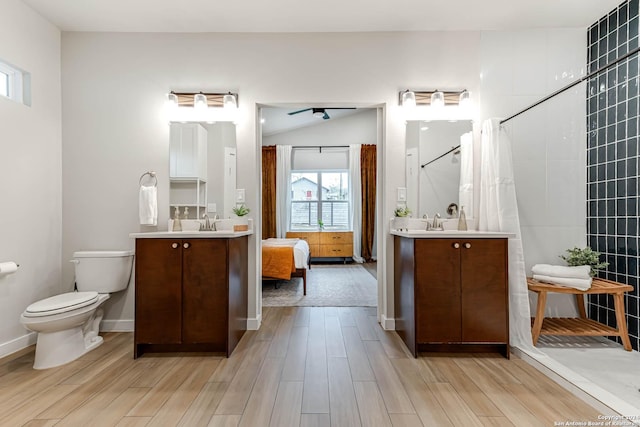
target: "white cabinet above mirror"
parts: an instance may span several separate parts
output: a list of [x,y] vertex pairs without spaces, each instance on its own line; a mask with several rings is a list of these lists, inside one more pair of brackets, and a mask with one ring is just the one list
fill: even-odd
[[415,218],[422,218],[425,214],[432,218],[437,212],[444,218],[451,217],[448,207],[453,203],[457,206],[457,212],[463,205],[467,218],[473,217],[473,144],[471,120],[435,120],[429,121],[418,120],[406,122],[406,171],[407,205]]

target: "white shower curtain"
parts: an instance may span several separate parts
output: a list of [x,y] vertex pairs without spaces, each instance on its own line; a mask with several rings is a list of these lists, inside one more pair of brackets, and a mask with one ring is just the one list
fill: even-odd
[[353,231],[353,261],[360,263],[365,262],[361,255],[362,239],[362,209],[360,156],[361,146],[358,144],[351,144],[349,147],[349,193],[352,199],[352,207],[349,220]]
[[276,234],[278,238],[285,238],[289,227],[291,195],[290,189],[291,187],[291,160],[292,146],[288,145],[277,145],[276,148]]
[[459,202],[460,208],[465,207],[465,212],[467,217],[474,216],[473,213],[473,177],[474,173],[473,166],[473,141],[472,132],[468,132],[460,136],[460,149],[461,153],[460,158],[460,173],[459,196]]
[[523,350],[539,354],[541,353],[533,347],[531,334],[530,311],[524,259],[513,171],[513,166],[510,142],[505,132],[501,127],[499,119],[488,119],[483,123],[482,130],[480,185],[480,200],[478,212],[479,230],[484,231],[495,231],[506,232],[515,234],[515,238],[510,238],[508,243],[509,253],[509,310],[510,344]]

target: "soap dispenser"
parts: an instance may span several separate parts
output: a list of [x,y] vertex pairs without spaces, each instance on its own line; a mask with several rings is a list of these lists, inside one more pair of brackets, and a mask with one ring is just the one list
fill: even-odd
[[179,207],[177,205],[174,212],[173,227],[172,231],[182,231],[182,227],[181,224]]
[[188,219],[189,217],[189,209],[190,208],[186,207],[184,209],[183,219]]
[[464,206],[461,206],[460,208],[458,226],[458,230],[461,231],[466,231],[467,229],[466,215],[464,210]]

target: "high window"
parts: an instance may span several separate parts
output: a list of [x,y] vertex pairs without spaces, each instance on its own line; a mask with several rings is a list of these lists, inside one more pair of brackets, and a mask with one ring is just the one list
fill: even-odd
[[349,193],[348,170],[335,170],[331,171],[323,170],[321,171],[292,171],[291,176],[291,230],[316,230],[320,228],[338,230],[349,229],[349,214],[351,207],[351,197]]

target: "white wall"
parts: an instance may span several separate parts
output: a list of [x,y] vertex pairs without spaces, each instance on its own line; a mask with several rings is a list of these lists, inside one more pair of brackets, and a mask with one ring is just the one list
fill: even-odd
[[19,322],[21,312],[34,301],[61,292],[61,225],[62,201],[61,178],[61,104],[60,67],[60,32],[19,0],[4,0],[0,16],[0,59],[31,73],[32,102],[30,108],[0,96],[0,261],[15,261],[21,265],[17,273],[0,277],[0,357],[23,347],[32,342],[35,335],[24,329]]
[[[63,34],[64,146],[63,158],[65,167],[63,178],[65,189],[63,258],[67,259],[75,249],[131,248],[134,244],[127,234],[140,230],[137,220],[138,177],[151,168],[159,173],[159,202],[162,207],[168,203],[168,126],[163,115],[164,95],[170,90],[237,91],[240,95],[240,122],[237,128],[238,160],[238,187],[246,189],[247,205],[255,212],[259,212],[260,150],[256,133],[256,105],[313,104],[321,107],[329,103],[364,107],[381,106],[385,108],[381,124],[385,141],[378,151],[383,163],[379,169],[383,202],[380,218],[390,218],[395,206],[396,187],[404,186],[404,117],[398,104],[398,92],[407,88],[420,89],[479,88],[479,32],[467,32],[286,34],[120,34],[72,32]],[[381,306],[382,315],[393,319],[393,253],[386,221],[379,221],[380,250],[380,281],[385,285]],[[255,266],[259,259],[257,237],[250,237],[250,264],[249,316],[254,324],[259,315],[260,283]],[[133,319],[133,290],[131,286],[126,292],[109,300],[105,319]],[[159,224],[167,224],[166,210],[160,209]],[[63,263],[66,282],[72,277],[72,269]]]
[[[559,257],[567,248],[586,245],[586,101],[585,87],[583,83],[504,124],[512,143],[515,179],[527,273],[535,263],[563,264]],[[482,34],[482,117],[507,117],[586,74],[586,29],[537,30],[510,32],[486,32]],[[573,297],[566,295],[550,295],[547,304],[547,315],[567,316],[576,315]],[[536,302],[532,293],[531,304]]]

